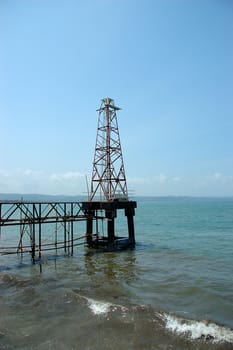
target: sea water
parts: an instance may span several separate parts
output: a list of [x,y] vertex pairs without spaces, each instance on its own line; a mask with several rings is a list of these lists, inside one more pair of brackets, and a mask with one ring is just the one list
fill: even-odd
[[[29,255],[20,256],[16,255],[0,256],[0,349],[97,349],[129,350],[156,349],[194,350],[218,349],[222,350],[233,349],[233,198],[137,198],[138,205],[135,218],[136,246],[133,250],[103,253],[90,250],[82,246],[76,247],[73,256],[68,257],[50,252],[43,254],[42,264],[31,264]],[[121,236],[127,231],[124,215],[119,213],[115,227]],[[6,235],[2,229],[0,243],[5,241]]]

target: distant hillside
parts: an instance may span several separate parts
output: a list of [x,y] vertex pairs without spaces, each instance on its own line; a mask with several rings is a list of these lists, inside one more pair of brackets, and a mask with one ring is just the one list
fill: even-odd
[[85,195],[81,196],[81,195],[74,196],[58,195],[54,195],[34,194],[30,194],[6,193],[0,193],[0,201],[9,201],[7,200],[14,201],[21,201],[19,200],[28,201],[39,201],[37,202],[44,201],[80,201],[85,200],[87,199]]

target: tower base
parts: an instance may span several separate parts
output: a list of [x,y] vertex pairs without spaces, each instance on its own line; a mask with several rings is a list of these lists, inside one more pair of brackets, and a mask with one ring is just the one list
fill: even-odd
[[113,243],[109,244],[108,239],[104,237],[99,237],[101,238],[93,239],[91,243],[88,244],[88,247],[91,248],[100,250],[105,251],[119,251],[129,249],[133,249],[135,246],[135,241],[134,243],[129,240],[129,238],[125,237],[117,237],[115,238]]
[[[87,217],[86,232],[86,243],[89,248],[99,249],[105,251],[111,251],[122,250],[135,247],[135,239],[134,222],[133,218],[135,214],[135,209],[137,205],[136,201],[90,201],[88,202],[82,202],[82,209]],[[115,220],[117,216],[117,210],[121,210],[119,209],[124,209],[127,219],[128,233],[128,237],[117,236],[115,233]],[[102,236],[98,231],[98,220],[107,220],[107,236]],[[93,232],[93,226],[94,220],[96,225],[96,233]]]

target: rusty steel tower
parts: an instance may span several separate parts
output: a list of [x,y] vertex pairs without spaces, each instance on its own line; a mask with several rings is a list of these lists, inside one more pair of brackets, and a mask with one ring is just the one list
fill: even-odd
[[101,102],[101,106],[97,111],[99,112],[97,133],[95,151],[93,166],[90,197],[90,201],[96,200],[111,201],[119,199],[124,200],[128,200],[128,194],[123,159],[119,132],[116,112],[121,109],[115,105],[114,100],[110,98],[104,98]]
[[[86,242],[89,247],[97,248],[101,248],[109,250],[122,249],[134,246],[135,242],[134,221],[135,209],[137,205],[136,201],[129,201],[125,173],[116,112],[121,109],[116,106],[113,99],[109,98],[105,98],[101,100],[101,106],[97,111],[99,112],[96,142],[91,182],[91,189],[88,201],[82,203],[82,208],[87,218],[86,229]],[[128,233],[128,237],[122,236],[122,232],[116,234],[115,222],[117,215],[117,210],[123,210],[127,219]],[[100,233],[100,227],[106,226],[105,230],[107,234],[106,237],[103,229]]]

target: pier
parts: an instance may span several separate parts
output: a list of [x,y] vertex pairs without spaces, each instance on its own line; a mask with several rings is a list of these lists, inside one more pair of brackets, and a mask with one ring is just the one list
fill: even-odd
[[[134,216],[137,205],[136,201],[129,200],[121,146],[116,113],[119,109],[111,98],[106,98],[101,101],[101,105],[99,109],[98,124],[90,191],[86,201],[22,201],[0,201],[0,254],[17,254],[30,253],[33,263],[37,258],[41,259],[45,251],[57,251],[61,249],[68,255],[74,255],[74,248],[82,244],[89,248],[100,249],[106,251],[119,250],[134,247],[135,243]],[[118,210],[123,210],[126,220],[127,236],[117,233],[115,227]],[[9,231],[10,227],[18,227],[18,231],[14,229]],[[49,229],[51,233],[47,234]]]

